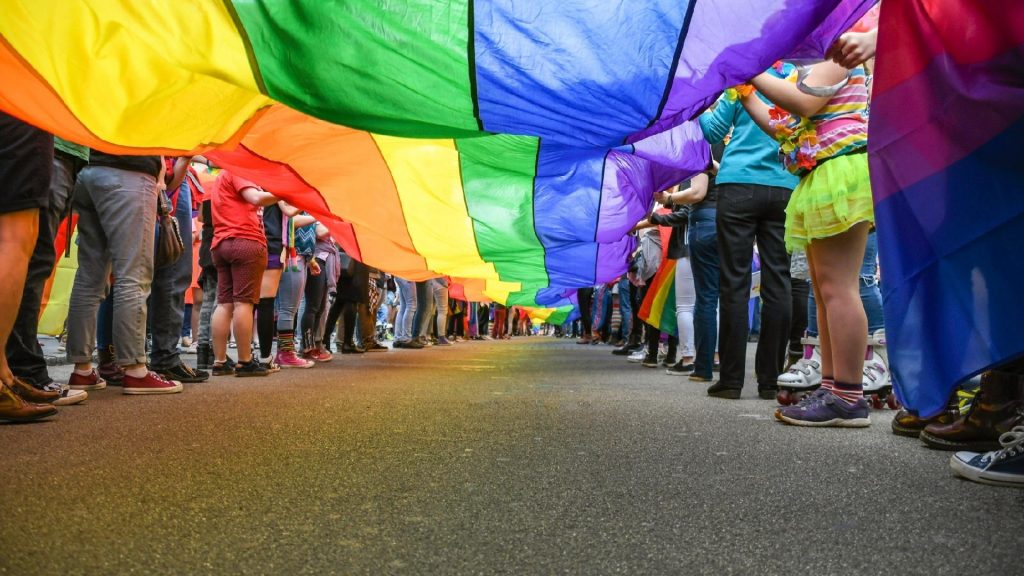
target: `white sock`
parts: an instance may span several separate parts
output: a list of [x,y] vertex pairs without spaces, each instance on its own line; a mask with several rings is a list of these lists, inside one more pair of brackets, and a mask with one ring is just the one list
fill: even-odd
[[143,378],[148,374],[148,370],[144,364],[143,366],[124,370],[126,374],[134,378]]

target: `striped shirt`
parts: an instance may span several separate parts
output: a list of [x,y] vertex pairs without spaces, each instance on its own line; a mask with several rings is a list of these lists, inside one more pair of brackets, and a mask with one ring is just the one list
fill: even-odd
[[834,95],[830,99],[819,112],[803,121],[795,116],[788,126],[795,130],[791,136],[785,139],[790,141],[789,151],[785,141],[779,157],[788,171],[800,175],[810,172],[805,165],[801,166],[798,161],[798,156],[792,149],[802,135],[812,135],[817,137],[817,149],[813,155],[817,165],[829,159],[865,150],[867,143],[867,134],[869,95],[868,86],[870,79],[861,66],[850,71],[848,83]]

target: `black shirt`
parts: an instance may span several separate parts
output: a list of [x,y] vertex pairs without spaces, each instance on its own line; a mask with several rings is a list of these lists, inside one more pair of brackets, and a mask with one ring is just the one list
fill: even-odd
[[125,170],[139,172],[151,175],[158,178],[163,164],[160,156],[142,156],[114,155],[91,149],[89,163],[89,165],[110,167]]
[[283,222],[282,213],[277,203],[263,208],[263,220],[267,246],[269,254],[279,254],[283,247]]
[[[713,209],[717,207],[716,177],[712,176],[708,173],[709,179],[707,192],[705,197],[702,201],[697,203],[692,206],[692,210],[695,211],[702,209],[709,208]],[[724,151],[724,144],[720,142],[712,146],[711,150],[713,159],[720,162]]]
[[200,266],[204,268],[213,266],[212,255],[212,242],[214,234],[214,229],[212,215],[212,206],[210,198],[202,201],[201,212],[203,221],[202,225],[199,262]]

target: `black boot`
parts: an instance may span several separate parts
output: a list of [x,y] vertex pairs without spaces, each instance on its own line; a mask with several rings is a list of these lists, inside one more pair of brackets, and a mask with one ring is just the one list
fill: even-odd
[[201,370],[211,370],[214,360],[212,345],[208,344],[199,344],[197,347],[197,368]]

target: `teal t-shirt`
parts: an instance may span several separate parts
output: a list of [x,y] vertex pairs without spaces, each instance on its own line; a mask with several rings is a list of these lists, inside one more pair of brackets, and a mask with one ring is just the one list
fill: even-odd
[[715,109],[704,112],[699,118],[700,125],[706,140],[713,144],[721,142],[732,127],[732,136],[725,148],[716,182],[720,184],[752,184],[783,187],[793,189],[800,179],[786,171],[778,157],[779,144],[756,125],[739,101],[732,101],[724,95],[719,98]]

